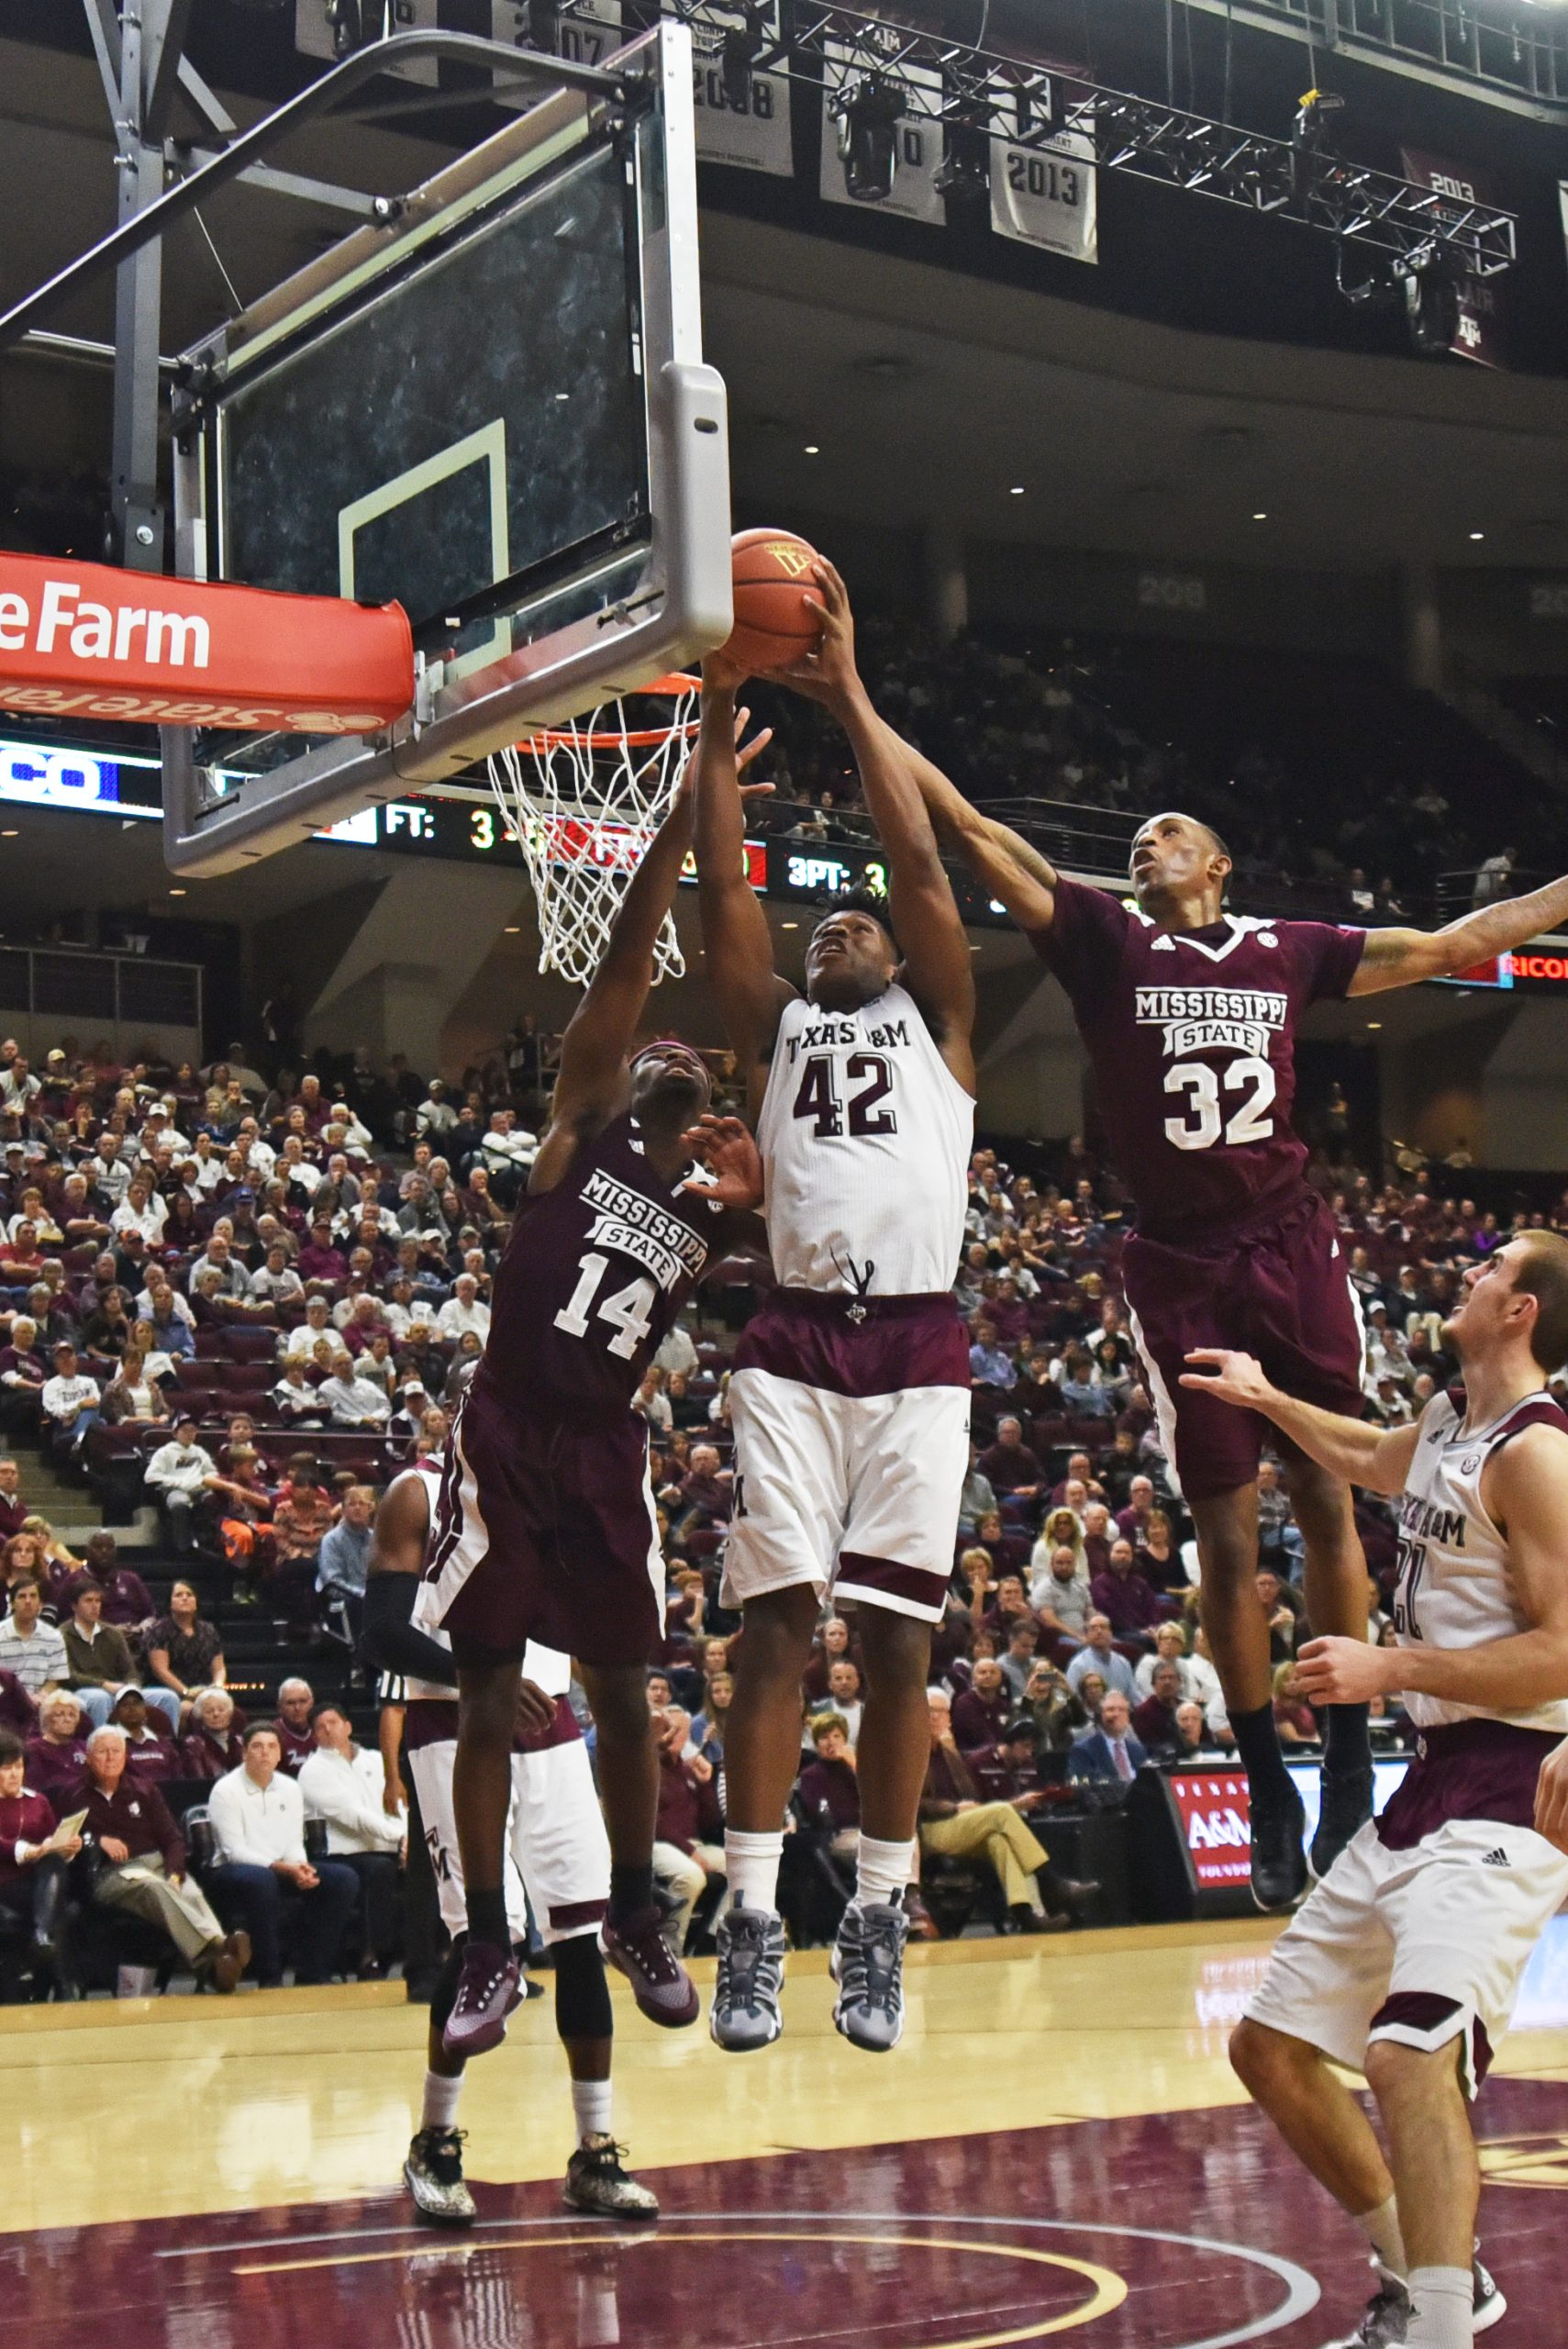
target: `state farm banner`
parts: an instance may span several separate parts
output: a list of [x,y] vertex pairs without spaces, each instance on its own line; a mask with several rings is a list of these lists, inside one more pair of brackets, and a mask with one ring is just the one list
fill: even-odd
[[369,608],[341,599],[178,580],[94,564],[0,552],[0,705],[10,710],[167,724],[341,735],[374,732],[405,712],[414,697],[410,624],[398,604]]
[[[989,177],[992,228],[996,234],[1091,264],[1097,263],[1097,186],[1093,141],[1086,133],[1058,127],[1043,144],[1034,139],[1026,147],[1002,135],[991,136]],[[1058,108],[1060,83],[1050,84],[1053,115]],[[1004,107],[1017,106],[1016,95],[1006,94]]]
[[[1457,328],[1449,348],[1456,355],[1501,370],[1507,365],[1501,277],[1484,279],[1465,274],[1459,279],[1459,314]],[[1494,181],[1468,166],[1407,147],[1401,150],[1405,176],[1417,185],[1450,200],[1455,217],[1472,206],[1489,206],[1499,202]]]
[[[723,36],[735,31],[736,18],[732,7],[700,6],[686,17],[693,33],[696,151],[699,160],[786,177],[794,172],[789,83],[784,72],[753,68],[748,77],[746,95],[740,104],[726,87],[722,53]],[[772,52],[780,37],[780,0],[772,0],[758,28],[765,51]]]

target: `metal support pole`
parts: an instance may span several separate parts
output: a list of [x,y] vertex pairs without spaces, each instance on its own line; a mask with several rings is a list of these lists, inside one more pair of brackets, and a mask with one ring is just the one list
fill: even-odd
[[[117,557],[127,568],[151,573],[163,569],[164,513],[158,495],[159,359],[161,325],[161,246],[154,240],[123,262],[116,278],[112,500]],[[120,24],[119,103],[117,117],[117,218],[122,226],[158,200],[164,191],[161,144],[150,144],[145,135],[147,68],[162,61],[172,0],[125,0]]]

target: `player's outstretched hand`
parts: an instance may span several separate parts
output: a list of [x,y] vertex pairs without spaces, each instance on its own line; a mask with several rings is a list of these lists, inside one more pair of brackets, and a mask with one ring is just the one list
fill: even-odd
[[1260,1408],[1273,1391],[1257,1359],[1243,1352],[1216,1348],[1200,1348],[1190,1351],[1184,1358],[1188,1365],[1209,1365],[1207,1369],[1182,1373],[1179,1382],[1183,1386],[1215,1395],[1217,1398],[1241,1408]]
[[1564,1740],[1548,1755],[1541,1767],[1538,1782],[1534,1823],[1536,1831],[1561,1851],[1568,1853],[1568,1740]]
[[516,1717],[517,1732],[522,1736],[539,1735],[549,1729],[555,1716],[556,1700],[527,1677],[520,1677],[518,1687]]
[[741,1119],[706,1113],[683,1137],[684,1143],[706,1164],[713,1180],[690,1177],[683,1186],[726,1208],[745,1212],[761,1206],[764,1189],[762,1163],[755,1141]]
[[853,620],[846,587],[836,569],[821,557],[813,567],[818,592],[802,596],[806,608],[819,618],[823,627],[817,649],[789,667],[775,673],[775,681],[831,707],[840,704],[860,686],[855,657]]
[[1335,1636],[1316,1638],[1303,1646],[1296,1659],[1296,1676],[1300,1693],[1310,1704],[1362,1704],[1391,1688],[1390,1660],[1397,1652],[1378,1648],[1368,1642]]
[[[773,739],[773,729],[766,726],[748,740],[744,732],[751,720],[751,708],[743,707],[737,709],[734,724],[737,768],[741,799],[746,802],[773,794],[774,785],[764,781],[745,782],[746,771]],[[672,805],[690,804],[695,795],[697,762],[694,737],[673,796]]]

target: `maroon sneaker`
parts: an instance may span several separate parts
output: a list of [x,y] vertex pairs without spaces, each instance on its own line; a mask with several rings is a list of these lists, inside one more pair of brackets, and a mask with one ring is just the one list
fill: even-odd
[[662,1931],[662,1915],[658,1908],[651,1905],[617,1924],[606,1918],[600,1929],[599,1944],[603,1956],[630,1981],[639,2009],[651,2021],[667,2028],[681,2028],[695,2022],[699,2012],[698,1993],[684,1967],[672,1951]]
[[459,2058],[473,2057],[497,2046],[505,2037],[507,2018],[522,1999],[518,1965],[512,1952],[469,1938],[466,1944],[452,2009],[442,2032],[442,2046],[448,2055]]

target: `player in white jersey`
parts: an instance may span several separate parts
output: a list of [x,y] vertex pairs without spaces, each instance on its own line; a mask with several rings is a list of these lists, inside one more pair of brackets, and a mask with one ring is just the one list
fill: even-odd
[[[1458,2349],[1502,2314],[1502,2297],[1472,2258],[1480,2174],[1467,2111],[1511,2016],[1523,1971],[1540,1932],[1568,1897],[1568,1418],[1546,1392],[1546,1375],[1568,1358],[1568,1240],[1532,1231],[1466,1274],[1463,1298],[1442,1332],[1463,1365],[1463,1394],[1434,1397],[1417,1425],[1392,1431],[1296,1402],[1272,1386],[1252,1357],[1212,1349],[1192,1353],[1214,1396],[1269,1418],[1310,1456],[1351,1484],[1401,1497],[1396,1648],[1330,1637],[1304,1646],[1298,1668],[1311,1702],[1360,1703],[1398,1691],[1419,1733],[1412,1766],[1381,1818],[1362,1827],[1284,1933],[1230,2046],[1234,2067],[1312,2174],[1363,2224],[1380,2270],[1378,2288],[1353,2341],[1369,2348]],[[1330,2061],[1365,2074],[1390,2143],[1386,2163],[1364,2110],[1329,2068]]]
[[[556,2024],[568,2058],[577,2142],[568,2163],[562,2197],[570,2209],[622,2220],[657,2218],[658,2201],[624,2169],[612,2128],[612,2010],[597,1935],[609,1900],[610,1851],[585,1746],[566,1698],[572,1666],[561,1652],[529,1642],[522,1658],[511,1770],[510,1857],[526,1888],[555,1972]],[[411,1623],[440,1482],[440,1466],[433,1463],[407,1469],[393,1481],[378,1508],[367,1584],[366,1654],[373,1663],[399,1675],[406,1711],[404,1746],[451,1946],[432,1996],[421,2117],[405,2165],[404,2178],[421,2214],[446,2224],[472,2224],[476,2210],[463,2176],[457,2113],[467,2057],[443,2044],[466,1944],[467,1915],[453,1794],[458,1731],[457,1675],[446,1632],[425,1633]]]
[[857,1605],[869,1689],[857,1753],[862,1816],[856,1897],[844,1914],[835,1955],[837,2026],[853,2043],[876,2052],[895,2044],[902,2027],[903,1903],[929,1745],[925,1694],[932,1623],[940,1620],[952,1565],[960,1492],[967,1467],[970,1384],[966,1336],[951,1291],[962,1247],[973,1112],[973,984],[969,947],[930,824],[898,745],[873,711],[855,669],[849,599],[826,563],[815,574],[824,628],[820,652],[784,680],[825,703],[847,731],[887,861],[888,900],[834,911],[811,934],[803,997],[775,974],[767,920],[742,873],[743,824],[734,748],[734,674],[711,659],[705,670],[695,827],[706,967],[747,1084],[765,1170],[764,1211],[777,1286],[742,1335],[729,1387],[736,1464],[734,1519],[725,1558],[725,1597],[743,1609],[745,1628],[726,1744],[729,1909],[720,1923],[711,2032],[728,2049],[760,2047],[779,2035],[784,1935],[775,1903],[783,1817],[798,1764],[801,1676],[822,1602]]

